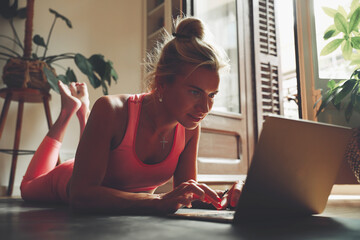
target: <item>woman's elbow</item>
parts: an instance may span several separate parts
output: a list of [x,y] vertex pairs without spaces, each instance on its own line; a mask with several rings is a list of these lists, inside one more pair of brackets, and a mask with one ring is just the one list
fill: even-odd
[[83,212],[88,210],[89,208],[89,197],[87,196],[86,195],[83,190],[71,187],[69,193],[69,204],[72,211],[77,212]]

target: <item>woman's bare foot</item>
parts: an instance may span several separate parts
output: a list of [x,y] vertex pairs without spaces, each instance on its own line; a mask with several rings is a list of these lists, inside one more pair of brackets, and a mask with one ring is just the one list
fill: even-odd
[[89,107],[90,104],[88,91],[87,89],[87,85],[84,83],[74,83],[74,82],[69,85],[70,92],[71,90],[71,95],[77,98],[81,103],[81,105],[77,112],[77,115],[80,121],[84,121],[86,122],[90,112]]
[[73,96],[72,95],[70,90],[69,87],[64,84],[60,81],[58,81],[58,85],[60,93],[61,99],[61,110],[59,115],[54,124],[49,130],[47,136],[56,140],[60,142],[62,142],[67,126],[72,116],[80,109],[82,104],[80,100]]
[[69,116],[70,116],[75,113],[80,109],[82,104],[80,100],[72,95],[72,93],[68,86],[67,86],[60,81],[58,81],[58,85],[60,93],[61,99],[61,112],[66,115]]

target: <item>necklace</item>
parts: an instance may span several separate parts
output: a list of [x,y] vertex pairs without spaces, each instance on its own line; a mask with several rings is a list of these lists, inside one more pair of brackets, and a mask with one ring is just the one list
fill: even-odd
[[[151,128],[155,131],[156,129],[156,125],[154,119],[148,114],[147,110],[144,110],[143,112],[145,116],[145,119],[147,119],[149,124],[150,124]],[[167,143],[169,143],[169,141],[167,141],[165,137],[169,134],[168,132],[164,134],[167,134],[162,136],[161,137],[162,133],[161,135],[159,133],[158,138],[162,139],[158,142],[161,144],[161,148],[162,152],[164,150]]]
[[165,140],[165,135],[164,137],[163,135],[162,140],[160,140],[160,142],[162,145],[162,149],[163,151],[165,147],[165,143],[166,144],[169,142]]

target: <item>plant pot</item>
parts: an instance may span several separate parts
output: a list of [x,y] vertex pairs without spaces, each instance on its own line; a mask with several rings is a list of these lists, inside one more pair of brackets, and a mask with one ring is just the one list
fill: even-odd
[[10,88],[29,88],[38,89],[45,92],[50,92],[50,86],[44,73],[43,68],[49,66],[45,62],[37,60],[26,60],[18,58],[10,58],[4,67],[3,74],[3,79],[5,84]]
[[360,128],[356,128],[358,129],[354,129],[354,131],[350,144],[348,145],[345,157],[349,164],[351,169],[355,175],[355,178],[356,176],[358,182],[360,183]]

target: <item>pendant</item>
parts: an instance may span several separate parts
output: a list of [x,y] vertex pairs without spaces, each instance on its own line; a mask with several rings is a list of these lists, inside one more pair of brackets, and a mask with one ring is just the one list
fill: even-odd
[[159,142],[162,144],[162,148],[164,151],[165,145],[166,143],[167,145],[168,141],[166,141],[164,136],[163,136],[161,141]]

